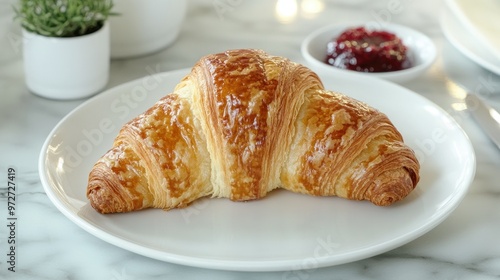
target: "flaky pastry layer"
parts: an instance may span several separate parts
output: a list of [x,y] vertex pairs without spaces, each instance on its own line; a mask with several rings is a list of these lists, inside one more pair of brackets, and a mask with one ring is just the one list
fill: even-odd
[[92,206],[101,213],[125,212],[149,208],[169,209],[184,206],[201,197],[207,196],[228,198],[237,202],[262,198],[273,189],[282,188],[295,192],[319,196],[336,196],[354,200],[367,200],[377,205],[387,206],[406,197],[419,182],[419,164],[413,151],[404,144],[401,134],[383,113],[347,96],[325,89],[317,75],[307,68],[282,57],[272,56],[258,50],[233,50],[203,57],[174,89],[148,110],[125,125],[115,140],[114,145],[95,165],[90,173],[87,194]]

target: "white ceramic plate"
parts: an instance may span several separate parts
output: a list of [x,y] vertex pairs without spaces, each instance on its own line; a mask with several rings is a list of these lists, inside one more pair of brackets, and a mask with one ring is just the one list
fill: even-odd
[[500,76],[500,58],[490,51],[490,49],[483,44],[478,43],[478,39],[472,34],[468,30],[448,9],[445,9],[442,14],[440,22],[444,35],[452,45],[456,47],[459,51],[470,59],[486,69]]
[[[324,27],[312,33],[303,40],[301,47],[302,54],[313,70],[320,72],[330,72],[336,74],[344,72],[353,75],[359,75],[380,78],[394,82],[401,83],[408,81],[417,77],[425,72],[432,64],[436,57],[436,49],[434,44],[430,38],[423,34],[417,31],[407,27],[391,23],[387,23],[382,26],[378,24],[364,23],[350,23],[346,24],[337,24]],[[327,43],[338,36],[347,29],[358,26],[364,26],[370,29],[382,30],[392,32],[398,36],[408,48],[408,56],[412,59],[413,66],[403,70],[388,72],[367,73],[350,70],[342,69],[324,63],[326,52]]]
[[149,257],[174,263],[207,268],[250,271],[293,270],[330,266],[354,261],[380,254],[411,241],[435,227],[455,209],[466,193],[475,171],[475,157],[469,140],[457,123],[441,109],[426,99],[402,87],[377,79],[369,78],[361,79],[348,75],[320,74],[327,88],[343,92],[364,101],[386,113],[403,134],[408,144],[414,148],[421,162],[421,180],[416,190],[403,201],[387,208],[377,207],[368,202],[351,201],[333,197],[320,198],[280,191],[275,191],[259,201],[244,202],[232,202],[226,199],[202,199],[183,209],[175,209],[167,212],[155,209],[123,214],[101,215],[92,209],[85,196],[88,173],[97,159],[111,147],[113,140],[122,124],[144,111],[163,95],[168,93],[188,71],[183,70],[150,76],[118,86],[87,101],[65,117],[51,132],[43,146],[39,160],[40,177],[48,197],[63,214],[85,230],[99,238],[117,246]]
[[500,21],[498,17],[500,13],[500,1],[496,0],[482,0],[478,1],[462,0],[446,0],[445,2],[448,9],[461,24],[464,29],[462,32],[466,32],[475,38],[475,43],[479,44],[493,55],[500,59],[500,38],[498,35],[500,28]]

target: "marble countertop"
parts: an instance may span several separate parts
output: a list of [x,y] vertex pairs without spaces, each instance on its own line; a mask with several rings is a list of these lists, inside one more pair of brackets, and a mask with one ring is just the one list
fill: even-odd
[[[421,237],[401,247],[371,258],[336,266],[299,271],[293,274],[282,272],[245,272],[212,270],[172,264],[142,256],[106,243],[83,230],[68,219],[53,205],[43,190],[39,177],[38,156],[47,135],[62,118],[85,100],[59,101],[44,99],[29,92],[25,85],[18,25],[12,22],[11,1],[3,1],[0,5],[0,169],[0,211],[2,218],[0,229],[0,279],[98,279],[121,280],[146,279],[419,279],[500,279],[500,188],[499,183],[500,153],[463,107],[464,89],[488,91],[485,98],[496,107],[500,102],[500,77],[483,69],[465,57],[446,41],[439,26],[439,17],[443,3],[439,1],[383,0],[339,0],[333,1],[311,0],[268,1],[190,0],[180,36],[172,45],[159,52],[142,57],[112,61],[108,88],[149,75],[151,71],[160,72],[190,67],[203,55],[236,48],[258,48],[307,65],[300,52],[300,43],[313,30],[328,24],[358,21],[394,22],[414,28],[430,36],[438,48],[438,58],[431,68],[421,77],[402,85],[431,100],[453,116],[463,128],[472,142],[477,158],[476,176],[465,198],[453,213],[439,225]],[[17,182],[16,272],[9,271],[7,242],[9,235],[7,215],[7,171],[10,166],[16,169]],[[280,11],[278,3],[297,4],[296,13]]]

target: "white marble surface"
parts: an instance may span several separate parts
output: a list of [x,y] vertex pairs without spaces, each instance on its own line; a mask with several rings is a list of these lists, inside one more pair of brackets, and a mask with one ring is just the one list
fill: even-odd
[[[463,87],[481,92],[491,104],[499,105],[500,78],[486,71],[467,59],[445,40],[439,28],[439,15],[443,3],[436,1],[389,0],[285,1],[298,3],[298,13],[285,19],[277,17],[277,1],[231,1],[227,0],[189,1],[188,13],[179,38],[174,44],[158,53],[138,58],[112,61],[109,88],[119,84],[157,72],[190,67],[203,55],[235,48],[261,48],[273,54],[285,56],[298,62],[305,63],[300,53],[300,43],[309,32],[324,25],[349,21],[373,21],[381,23],[389,21],[413,27],[432,37],[438,48],[438,59],[426,74],[404,86],[430,99],[452,115],[469,135],[477,155],[477,174],[465,199],[447,219],[427,234],[399,248],[371,258],[338,266],[299,271],[292,274],[284,272],[238,272],[210,270],[171,264],[141,256],[111,245],[91,235],[70,221],[57,210],[44,193],[38,174],[37,161],[42,144],[53,127],[69,112],[84,101],[56,101],[44,99],[30,93],[24,83],[19,25],[12,22],[11,0],[3,0],[0,4],[0,185],[0,214],[0,279],[99,279],[120,280],[145,279],[412,279],[500,279],[500,188],[499,184],[500,152],[491,142],[463,108]],[[15,167],[17,176],[16,217],[16,272],[9,272],[7,244],[9,233],[7,225],[7,167]],[[301,3],[323,3],[324,9],[317,13],[308,12]]]

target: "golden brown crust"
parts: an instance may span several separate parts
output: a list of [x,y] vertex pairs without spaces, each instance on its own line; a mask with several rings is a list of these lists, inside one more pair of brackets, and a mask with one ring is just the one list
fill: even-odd
[[225,197],[237,201],[261,198],[273,189],[281,187],[292,191],[314,195],[342,197],[357,200],[368,200],[378,205],[389,205],[406,197],[415,187],[419,179],[419,165],[413,152],[404,143],[400,134],[385,115],[356,100],[337,93],[325,90],[317,75],[305,67],[280,57],[271,56],[259,50],[235,50],[203,57],[176,87],[173,93],[163,98],[146,112],[125,125],[116,139],[113,148],[97,162],[90,174],[87,195],[93,207],[101,213],[124,212],[153,207],[165,209],[184,206],[201,196]]
[[418,175],[419,165],[412,150],[404,144],[400,134],[385,115],[361,102],[334,92],[321,90],[309,95],[296,122],[297,135],[290,149],[291,153],[282,176],[284,182],[283,187],[292,191],[316,195],[326,196],[335,195],[341,197],[358,200],[369,200],[378,205],[389,205],[407,196],[415,186],[418,181]]

